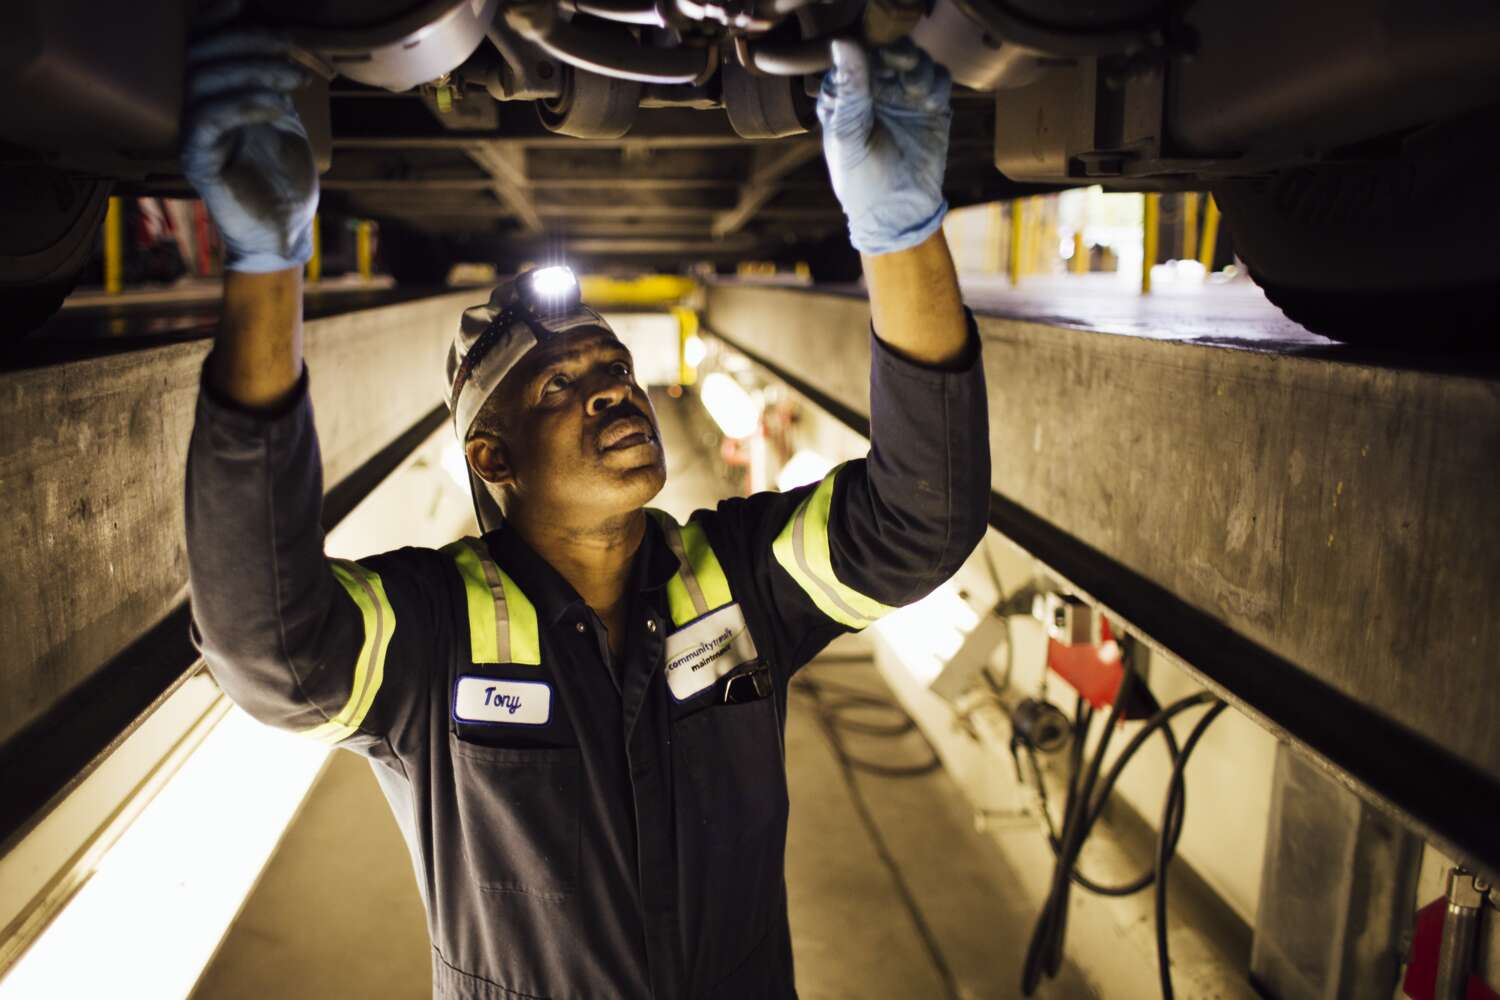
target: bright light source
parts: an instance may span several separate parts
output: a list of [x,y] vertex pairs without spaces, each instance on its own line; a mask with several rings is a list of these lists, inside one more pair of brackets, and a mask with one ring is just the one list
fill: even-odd
[[762,405],[758,403],[731,377],[719,372],[708,374],[702,385],[701,397],[706,408],[723,433],[729,438],[744,439],[755,433],[759,427]]
[[171,1000],[189,995],[330,752],[324,745],[263,726],[235,708],[226,715],[100,861],[95,872],[0,982],[0,1000],[47,1000],[58,997],[109,997],[124,1000]]
[[956,587],[951,581],[940,586],[926,597],[912,604],[904,606],[876,621],[872,627],[891,647],[906,670],[925,686],[929,686],[941,673],[946,662],[958,651],[966,636],[979,622],[978,615],[959,595]]
[[706,355],[707,351],[706,345],[702,339],[695,335],[687,338],[683,345],[683,360],[689,367],[695,367],[701,363]]
[[777,490],[784,492],[806,484],[820,481],[832,470],[834,463],[817,452],[807,449],[797,450],[782,468],[776,479]]
[[528,279],[533,293],[545,300],[554,301],[568,296],[576,292],[578,285],[576,277],[568,266],[555,265],[541,268],[531,272]]
[[458,486],[467,494],[470,487],[469,470],[464,451],[456,440],[449,440],[442,448],[440,461],[443,469]]

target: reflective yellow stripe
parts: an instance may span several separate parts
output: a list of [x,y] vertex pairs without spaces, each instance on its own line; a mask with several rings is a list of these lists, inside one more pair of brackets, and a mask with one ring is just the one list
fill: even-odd
[[727,578],[702,526],[694,521],[680,526],[669,514],[652,508],[649,512],[659,522],[669,547],[679,559],[679,570],[667,583],[669,610],[675,626],[680,627],[710,612],[734,602]]
[[529,665],[540,665],[540,644],[538,620],[535,608],[511,578],[497,567],[507,606],[509,610],[510,656],[508,662]]
[[880,617],[895,610],[843,584],[836,576],[832,567],[828,530],[835,479],[844,466],[840,465],[827,475],[818,486],[797,508],[773,544],[773,553],[777,561],[823,613],[833,620],[855,629],[862,629]]
[[447,546],[443,549],[454,558],[465,586],[467,615],[470,627],[471,661],[475,663],[514,663],[528,665],[540,665],[540,642],[537,615],[534,607],[511,578],[490,559],[480,539],[465,539]]
[[363,642],[356,662],[350,696],[343,708],[326,722],[305,732],[308,737],[331,744],[344,740],[355,732],[368,714],[383,681],[384,663],[396,623],[394,612],[385,592],[379,575],[351,561],[331,560],[331,571],[360,609],[363,620]]
[[467,612],[471,641],[471,660],[476,663],[498,663],[498,624],[494,611],[494,601],[479,558],[463,540],[450,544],[444,548],[455,560],[465,586]]
[[726,576],[721,565],[708,541],[706,533],[700,524],[691,521],[680,528],[682,542],[687,554],[688,566],[695,577],[707,606],[707,610],[711,611],[732,603],[733,599]]

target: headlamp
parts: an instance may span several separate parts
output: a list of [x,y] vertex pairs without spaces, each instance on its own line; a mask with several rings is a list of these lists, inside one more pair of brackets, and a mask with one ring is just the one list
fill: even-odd
[[579,284],[573,271],[565,265],[553,265],[532,270],[522,275],[517,284],[517,295],[519,302],[533,312],[552,313],[569,311],[578,305],[580,295]]

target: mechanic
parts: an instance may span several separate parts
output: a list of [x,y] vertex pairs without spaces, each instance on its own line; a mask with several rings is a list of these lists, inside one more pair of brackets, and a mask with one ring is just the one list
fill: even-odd
[[950,77],[910,43],[870,53],[840,42],[818,99],[827,165],[866,270],[873,315],[870,452],[806,488],[727,499],[682,524],[644,507],[663,486],[666,466],[651,401],[634,379],[631,357],[600,316],[568,299],[566,274],[532,271],[464,314],[448,360],[448,400],[468,461],[485,532],[439,551],[408,548],[356,561],[327,560],[320,528],[321,465],[302,353],[301,285],[318,185],[310,148],[289,96],[303,79],[275,37],[242,31],[216,34],[193,45],[182,153],[184,170],[219,226],[227,253],[222,325],[207,363],[188,460],[186,521],[195,639],[222,689],[255,718],[368,756],[409,847],[433,945],[434,994],[448,998],[795,997],[783,859],[788,812],[783,733],[789,680],[831,640],[929,592],[957,569],[985,531],[989,477],[986,406],[977,332],[961,299],[942,229]]

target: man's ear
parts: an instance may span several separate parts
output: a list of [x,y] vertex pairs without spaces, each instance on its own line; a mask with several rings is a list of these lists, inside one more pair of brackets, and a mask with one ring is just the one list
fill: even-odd
[[465,446],[466,457],[469,465],[480,478],[493,485],[505,486],[514,484],[514,472],[504,442],[496,435],[485,432],[477,432],[470,437]]

